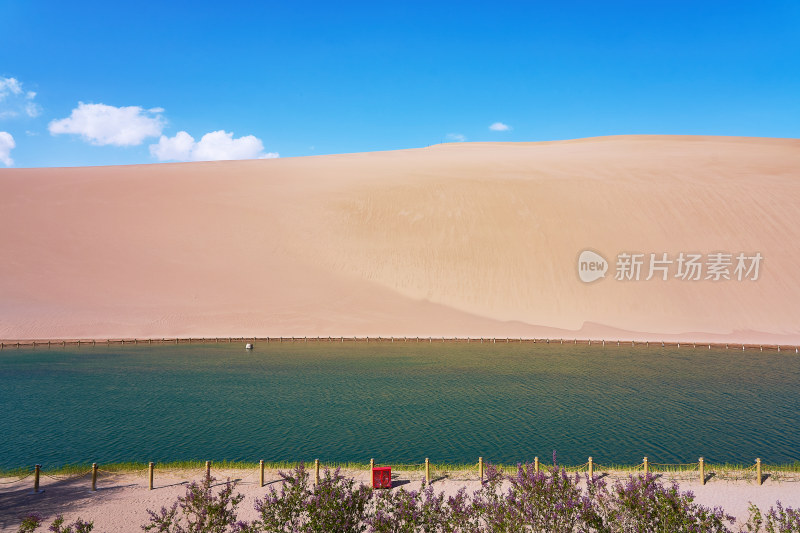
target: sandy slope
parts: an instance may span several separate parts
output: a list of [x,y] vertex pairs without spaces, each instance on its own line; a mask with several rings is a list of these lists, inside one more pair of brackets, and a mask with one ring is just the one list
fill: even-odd
[[[422,149],[271,160],[56,169],[0,169],[0,338],[129,337],[261,335],[379,335],[538,336],[800,343],[800,210],[800,140],[714,137],[626,136],[543,143],[473,143],[438,145]],[[681,252],[760,252],[764,257],[758,281],[613,280],[615,256],[625,251],[676,255]],[[587,247],[602,253],[612,265],[607,279],[583,284],[577,276],[577,255]]]

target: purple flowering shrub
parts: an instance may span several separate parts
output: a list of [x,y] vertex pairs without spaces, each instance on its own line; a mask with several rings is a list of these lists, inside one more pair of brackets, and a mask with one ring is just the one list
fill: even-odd
[[766,520],[766,533],[790,533],[800,532],[800,509],[795,509],[788,507],[784,509],[780,501],[776,503],[777,509],[770,507]]
[[309,474],[302,463],[289,473],[280,472],[283,482],[279,493],[271,486],[263,500],[256,500],[256,508],[260,516],[259,526],[265,531],[275,532],[290,531],[300,531],[303,523],[307,502],[312,494],[308,486]]
[[[146,531],[169,533],[255,533],[263,532],[332,533],[504,533],[519,532],[592,533],[729,532],[734,519],[718,508],[710,509],[695,503],[692,492],[681,492],[677,484],[664,485],[652,474],[633,476],[609,486],[600,478],[568,474],[554,464],[550,472],[536,472],[533,464],[518,465],[515,475],[505,476],[493,465],[487,464],[487,480],[471,494],[463,487],[454,495],[448,497],[423,482],[419,490],[375,491],[336,471],[325,470],[318,484],[310,483],[309,474],[302,465],[283,474],[280,490],[271,487],[263,499],[256,500],[255,507],[259,517],[251,523],[237,521],[236,509],[243,499],[243,495],[234,493],[235,483],[226,482],[216,494],[212,489],[213,478],[187,486],[186,493],[169,508],[163,507],[160,512],[149,511],[150,523],[141,527]],[[749,521],[738,531],[776,533],[800,532],[800,511],[779,503],[765,514],[751,504]],[[54,533],[90,533],[94,524],[79,520],[66,526],[60,515],[49,528]],[[41,526],[43,519],[33,513],[23,518],[18,533],[32,533]]]
[[302,464],[290,473],[280,473],[283,482],[280,493],[272,487],[263,500],[256,500],[256,509],[261,517],[242,531],[252,532],[258,531],[277,532],[327,532],[358,533],[366,530],[366,511],[372,495],[370,489],[362,484],[356,487],[354,480],[343,476],[338,468],[332,472],[326,468],[319,483],[309,489],[309,475]]
[[63,516],[59,515],[50,526],[49,531],[56,533],[88,533],[92,531],[93,527],[93,521],[86,522],[79,518],[71,525],[64,525],[64,520]]
[[516,476],[509,477],[510,486],[507,492],[506,499],[508,512],[517,524],[516,531],[529,529],[533,531],[562,532],[589,530],[587,526],[596,522],[595,517],[594,502],[588,494],[584,494],[579,485],[580,475],[570,477],[565,471],[554,466],[549,475],[541,471],[537,473],[533,464],[518,465]]
[[43,521],[43,519],[41,515],[34,513],[32,513],[23,517],[19,528],[17,533],[31,533],[39,527]]
[[431,485],[425,486],[424,480],[421,490],[408,492],[403,489],[393,492],[379,492],[374,494],[370,511],[366,520],[370,533],[438,533],[449,533],[475,531],[471,526],[474,522],[472,512],[472,504],[463,487],[455,496],[450,497],[445,501],[444,493],[436,493]]
[[784,508],[779,500],[774,507],[770,508],[765,517],[762,514],[759,508],[752,503],[749,508],[750,515],[743,531],[750,533],[754,533],[764,531],[767,533],[800,533],[800,510],[796,510],[790,507]]
[[[455,495],[445,500],[443,493],[435,493],[432,486],[423,487],[421,491],[383,493],[375,496],[373,513],[367,518],[371,533],[408,532],[435,533],[496,533],[524,531],[561,532],[590,531],[586,525],[597,522],[591,499],[581,491],[577,476],[573,478],[554,468],[550,475],[542,472],[536,473],[533,464],[519,465],[515,476],[504,477],[493,464],[487,466],[487,481],[470,497],[463,488]],[[509,486],[503,491],[504,484]]]
[[601,520],[614,531],[680,532],[730,532],[725,522],[733,523],[735,519],[731,516],[727,515],[719,508],[710,509],[694,502],[694,496],[691,491],[681,492],[676,482],[666,486],[659,482],[657,478],[651,474],[631,476],[626,483],[617,481],[610,491],[602,490],[595,493],[594,497]]
[[161,533],[223,533],[227,531],[239,531],[248,525],[236,521],[236,508],[243,498],[241,494],[233,494],[235,483],[228,481],[217,495],[212,492],[212,483],[216,480],[212,477],[203,479],[200,483],[194,482],[187,486],[186,494],[178,499],[168,510],[165,506],[158,512],[147,510],[150,517],[150,523],[142,526],[143,531],[153,531]]
[[[56,533],[88,533],[92,531],[93,527],[93,521],[86,522],[79,518],[72,524],[68,525],[64,525],[65,519],[60,514],[49,527],[49,531]],[[18,533],[31,533],[40,527],[44,519],[40,515],[33,513],[22,518]]]

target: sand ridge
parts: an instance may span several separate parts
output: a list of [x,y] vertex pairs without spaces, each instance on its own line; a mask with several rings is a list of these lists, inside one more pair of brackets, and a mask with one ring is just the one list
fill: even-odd
[[[456,143],[409,150],[265,160],[75,168],[0,169],[0,321],[0,339],[204,336],[412,336],[602,338],[800,344],[800,283],[795,276],[800,259],[800,215],[795,207],[800,199],[800,140],[725,137],[623,136],[536,143]],[[614,280],[612,270],[605,279],[586,285],[577,276],[577,256],[584,248],[598,251],[612,264],[618,253],[759,253],[764,257],[758,281]]]

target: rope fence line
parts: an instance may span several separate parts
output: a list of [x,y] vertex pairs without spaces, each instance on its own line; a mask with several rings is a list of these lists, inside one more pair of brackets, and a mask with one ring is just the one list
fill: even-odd
[[0,482],[0,485],[5,485],[17,483],[29,477],[35,473],[32,471],[27,474],[15,480],[11,481]]
[[148,471],[148,468],[143,468],[143,469],[111,471],[103,469],[98,469],[96,472],[108,475],[128,475],[126,474],[137,475],[142,474]]
[[0,340],[0,350],[9,348],[85,346],[139,344],[170,344],[241,343],[252,342],[281,343],[286,342],[365,343],[374,342],[393,343],[398,342],[429,343],[496,343],[508,344],[521,343],[566,344],[595,346],[658,347],[667,347],[701,349],[755,350],[800,353],[800,346],[783,344],[761,344],[710,342],[656,341],[596,339],[520,337],[515,338],[507,337],[400,337],[388,336],[366,337],[346,337],[342,336],[330,337],[268,337],[251,336],[247,337],[229,337],[149,338],[67,339],[18,339]]
[[43,476],[57,481],[66,481],[70,480],[79,479],[87,476],[88,475],[92,474],[92,470],[79,474],[65,474],[61,475],[57,474],[50,474],[42,473]]
[[567,472],[571,472],[578,473],[584,470],[588,471],[589,466],[590,462],[589,464],[588,462],[581,465],[575,466],[563,466],[563,469]]
[[[702,457],[695,463],[650,463],[646,456],[642,463],[633,466],[597,464],[590,456],[588,462],[578,465],[542,465],[536,456],[533,463],[527,463],[534,467],[537,474],[546,474],[554,468],[558,471],[577,473],[586,472],[593,480],[596,473],[625,472],[629,474],[633,472],[654,473],[683,474],[699,475],[699,481],[704,485],[712,476],[720,476],[720,479],[751,480],[754,473],[758,485],[762,485],[766,478],[774,477],[780,481],[800,481],[800,477],[782,476],[780,468],[764,476],[761,458],[756,459],[755,463],[747,467],[735,465],[706,465]],[[431,484],[431,469],[438,475],[461,472],[472,472],[477,468],[478,479],[482,482],[486,480],[485,468],[489,465],[481,456],[477,463],[459,464],[457,462],[432,464],[427,457],[424,463],[383,463],[384,467],[376,466],[374,459],[370,461],[369,470],[360,464],[345,468],[359,471],[364,470],[373,477],[373,486],[377,488],[374,477],[377,469],[386,470],[386,466],[398,472],[423,470],[426,483]],[[131,474],[136,476],[148,471],[148,490],[154,490],[154,481],[155,463],[150,462],[146,468],[113,471],[101,469],[94,463],[91,469],[83,472],[61,474],[41,472],[40,465],[36,464],[33,471],[9,481],[1,481],[0,485],[13,485],[34,475],[34,493],[39,493],[40,476],[59,482],[83,479],[91,475],[91,490],[96,491],[98,475],[113,476]],[[265,464],[263,459],[256,468],[236,467],[226,468],[224,462],[221,467],[241,481],[252,480],[258,473],[260,486],[265,486]],[[178,474],[183,476],[199,469],[206,478],[212,478],[212,461],[206,461],[203,467],[172,468],[158,469],[160,475]],[[320,462],[316,459],[313,464],[315,485],[320,482]],[[509,465],[494,465],[494,471],[499,475],[514,469]],[[737,467],[729,472],[725,471],[725,466]],[[272,464],[269,469],[275,470],[276,466]],[[709,476],[706,475],[706,467],[709,467]]]

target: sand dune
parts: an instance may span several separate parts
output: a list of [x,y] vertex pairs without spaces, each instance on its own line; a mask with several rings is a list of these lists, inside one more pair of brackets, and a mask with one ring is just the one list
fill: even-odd
[[[0,339],[262,335],[533,336],[800,343],[800,211],[800,140],[715,137],[627,136],[538,143],[458,143],[411,150],[268,160],[102,167],[0,170]],[[621,252],[666,253],[674,260],[680,252],[762,254],[758,280],[705,280],[659,279],[627,281],[614,280],[614,263]],[[610,262],[607,278],[586,284],[578,278],[577,258],[584,248],[597,251]]]

